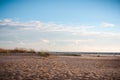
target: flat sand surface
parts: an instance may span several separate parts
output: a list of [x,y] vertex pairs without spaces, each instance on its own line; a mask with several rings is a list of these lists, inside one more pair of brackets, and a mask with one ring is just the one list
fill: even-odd
[[99,56],[101,57],[93,56],[86,56],[82,55],[84,56],[52,56],[45,58],[38,56],[0,56],[0,80],[120,80],[120,56]]

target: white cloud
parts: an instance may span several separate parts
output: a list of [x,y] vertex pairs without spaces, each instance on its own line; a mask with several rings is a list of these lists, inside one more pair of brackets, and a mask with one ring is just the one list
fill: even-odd
[[48,43],[51,42],[47,39],[41,39],[40,41],[44,43]]
[[[9,27],[9,26],[13,27],[17,27],[17,29],[24,30],[39,30],[41,32],[52,32],[50,31],[55,32],[67,32],[65,33],[69,32],[72,34],[70,35],[79,36],[96,36],[107,37],[120,36],[120,33],[105,32],[95,31],[88,30],[91,29],[95,28],[95,26],[88,25],[84,25],[70,26],[61,24],[49,23],[45,23],[38,21],[33,21],[25,22],[15,21],[8,19],[3,19],[5,20],[0,20],[0,26],[4,26],[2,25]],[[116,25],[109,23],[103,23],[101,24],[105,27],[113,27]]]
[[4,19],[3,22],[4,22],[8,23],[12,21],[9,19]]
[[40,21],[36,21],[24,22],[15,21],[8,19],[3,19],[5,20],[0,20],[0,26],[4,26],[2,25],[7,26],[20,27],[24,27],[22,28],[29,27],[40,27],[41,26],[41,22]]
[[[48,50],[56,50],[57,51],[61,50],[61,51],[66,51],[69,50],[69,51],[95,51],[97,50],[100,51],[100,50],[103,51],[103,50],[109,50],[109,49],[112,50],[111,48],[113,47],[113,51],[115,51],[117,47],[119,48],[119,43],[116,42],[119,42],[120,39],[120,33],[119,32],[105,32],[105,31],[99,30],[97,29],[97,27],[94,26],[91,26],[91,25],[77,25],[77,26],[70,26],[71,25],[55,24],[55,23],[44,23],[39,21],[29,21],[29,22],[12,21],[14,20],[4,19],[4,20],[0,20],[0,27],[2,27],[2,26],[6,26],[6,27],[13,27],[13,28],[9,28],[7,29],[7,28],[1,29],[2,32],[1,31],[0,38],[1,40],[3,40],[3,37],[4,39],[8,39],[9,41],[0,41],[0,43],[1,45],[0,46],[7,46],[10,47],[10,46],[13,46],[13,47],[26,47],[26,48],[37,48],[37,49],[40,49],[43,48],[43,49],[48,49]],[[113,27],[116,26],[114,24],[110,24],[110,23],[104,23],[102,24],[104,27]],[[15,27],[15,29],[18,29],[16,31],[13,28]],[[13,30],[10,30],[10,29],[13,29]],[[10,40],[9,40],[9,37],[10,37]],[[10,40],[13,40],[13,41],[10,41]],[[93,28],[95,28],[94,30]],[[10,32],[9,34],[8,32]],[[31,38],[31,36],[33,37]],[[34,38],[33,40],[32,38]],[[25,41],[26,39],[27,41]]]
[[22,41],[20,41],[19,44],[20,45],[24,46],[25,44],[26,46],[26,43]]
[[3,19],[5,20],[0,20],[0,26],[4,26],[2,25],[7,26],[12,26],[20,28],[18,29],[29,30],[33,30],[48,31],[61,31],[74,32],[78,32],[91,28],[95,27],[94,26],[86,25],[72,26],[68,26],[61,24],[49,23],[45,23],[38,21],[23,22],[15,21],[8,19]]
[[115,24],[109,23],[102,23],[102,26],[105,27],[115,27]]
[[65,39],[61,40],[51,40],[54,42],[63,44],[70,45],[77,45],[90,43],[94,41],[94,39],[71,39],[63,40]]

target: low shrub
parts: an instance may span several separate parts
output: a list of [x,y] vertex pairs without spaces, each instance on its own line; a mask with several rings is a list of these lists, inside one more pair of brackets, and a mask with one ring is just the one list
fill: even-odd
[[80,54],[62,54],[65,56],[83,56]]
[[39,52],[36,54],[43,57],[47,57],[50,56],[49,52],[43,51]]

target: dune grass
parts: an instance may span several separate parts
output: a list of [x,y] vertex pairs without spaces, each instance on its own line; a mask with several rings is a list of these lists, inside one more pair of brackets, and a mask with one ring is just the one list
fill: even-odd
[[20,53],[29,53],[34,54],[39,56],[46,57],[50,56],[49,52],[45,51],[41,50],[43,51],[36,51],[33,49],[29,49],[21,48],[7,49],[0,48],[0,54],[3,55],[11,54]]
[[0,48],[0,53],[36,53],[35,50],[31,49],[19,48],[10,49],[6,49]]

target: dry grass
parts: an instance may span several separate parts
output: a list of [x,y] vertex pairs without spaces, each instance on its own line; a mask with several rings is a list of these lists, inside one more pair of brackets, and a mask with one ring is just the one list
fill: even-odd
[[50,55],[49,52],[45,51],[41,50],[43,51],[38,51],[38,52],[33,49],[29,49],[21,48],[10,49],[6,49],[0,48],[0,54],[3,55],[14,54],[18,53],[16,54],[23,53],[29,53],[40,56],[44,57],[48,57]]
[[36,52],[32,49],[19,48],[10,49],[6,49],[0,48],[0,53],[34,53]]

